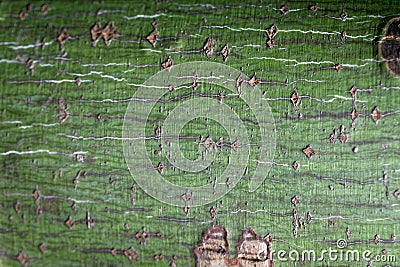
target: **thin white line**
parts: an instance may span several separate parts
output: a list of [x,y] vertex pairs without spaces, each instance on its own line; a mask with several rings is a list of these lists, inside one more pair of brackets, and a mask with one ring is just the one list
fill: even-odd
[[31,125],[28,125],[20,126],[17,128],[24,129],[31,128],[37,126],[39,126],[50,127],[59,125],[59,123],[47,124],[39,123],[35,123]]
[[116,137],[110,136],[98,137],[88,136],[90,137],[78,136],[68,135],[64,133],[60,133],[56,135],[62,136],[73,139],[78,140],[89,140],[100,141],[109,139],[110,140],[143,140],[158,139],[154,137],[134,137],[130,138]]
[[50,151],[45,149],[38,149],[40,150],[30,151],[19,151],[11,150],[6,152],[0,153],[0,156],[6,156],[12,154],[23,155],[30,154],[43,153],[47,153],[51,155],[54,154],[61,154],[71,156],[81,154],[85,154],[88,152],[80,151],[75,152],[72,154],[68,154],[61,152]]
[[158,13],[160,14],[149,15],[139,14],[132,17],[124,16],[125,19],[129,20],[141,18],[156,18],[162,16],[167,16],[167,14],[163,13]]
[[19,121],[4,121],[0,122],[0,124],[20,124],[23,122]]

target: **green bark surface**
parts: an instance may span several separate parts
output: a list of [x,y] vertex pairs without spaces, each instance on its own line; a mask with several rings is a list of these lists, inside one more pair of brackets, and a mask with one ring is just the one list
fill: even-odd
[[[310,2],[289,2],[289,13],[283,16],[279,10],[283,2],[261,1],[245,4],[235,1],[217,1],[201,3],[197,1],[148,1],[141,3],[134,1],[50,1],[47,15],[40,13],[41,1],[32,1],[33,9],[23,21],[18,17],[19,11],[28,9],[25,1],[0,1],[0,8],[0,134],[1,138],[0,149],[0,266],[19,266],[18,253],[22,250],[30,260],[29,266],[169,266],[173,261],[178,266],[195,266],[194,250],[206,229],[217,223],[227,228],[232,259],[242,229],[249,226],[262,236],[272,233],[274,250],[296,251],[315,250],[317,257],[325,250],[334,249],[341,251],[356,250],[360,252],[360,261],[333,260],[326,257],[321,260],[275,261],[276,266],[367,266],[369,262],[361,257],[363,251],[370,250],[372,255],[393,256],[385,261],[374,260],[371,266],[397,266],[400,259],[400,242],[392,239],[392,234],[400,235],[400,150],[400,80],[389,72],[380,57],[378,48],[386,23],[400,12],[397,1],[365,1],[358,5],[351,1],[318,1],[319,9],[315,12],[308,9]],[[160,69],[160,63],[170,55],[175,64],[197,61],[219,62],[240,70],[250,77],[255,73],[262,82],[252,90],[263,92],[260,101],[268,101],[276,124],[276,149],[272,167],[261,187],[252,193],[248,193],[248,179],[244,178],[223,198],[206,206],[192,207],[187,215],[181,207],[170,206],[150,197],[137,185],[135,202],[132,206],[132,186],[135,182],[125,162],[122,145],[122,129],[129,100],[140,86]],[[217,138],[227,133],[215,123],[200,120],[189,123],[182,131],[182,151],[188,158],[197,159],[199,135]],[[103,27],[112,20],[121,36],[107,47],[101,40],[93,48],[89,28],[98,21]],[[150,121],[137,127],[145,127],[148,135],[154,135],[154,130],[182,100],[157,104]],[[163,175],[172,182],[195,187],[215,180],[197,174],[176,176],[170,166]],[[232,53],[225,63],[220,55],[214,54],[209,59],[200,52],[207,37],[212,37],[216,42],[215,52],[228,43]],[[302,201],[296,208],[305,223],[307,211],[312,217],[312,221],[297,229],[297,239],[293,233],[293,195]],[[160,39],[153,48],[144,38],[151,32],[153,19],[157,19]],[[279,28],[272,50],[265,45],[266,37],[264,30],[273,24]],[[329,136],[343,124],[348,141],[330,143]],[[221,171],[230,151],[222,151],[209,177]],[[57,117],[61,95],[65,100],[69,116],[62,124]],[[359,117],[352,128],[353,99],[349,91],[354,84],[357,88],[356,104]],[[61,51],[56,38],[64,26],[72,38],[65,42],[65,50]],[[140,259],[132,263],[122,253],[132,246],[140,255]],[[224,89],[200,85],[197,92],[204,94],[215,94]],[[150,154],[159,147],[160,140],[152,139],[145,142]],[[302,104],[296,110],[289,99],[296,89]],[[302,151],[310,143],[316,154],[309,160]],[[35,61],[34,74],[30,75],[25,64],[29,57]],[[370,116],[375,105],[383,116],[375,123]],[[166,94],[167,99],[190,93],[190,89]],[[223,101],[234,106],[239,104],[237,97],[228,97]],[[144,240],[137,237],[143,227],[151,234]],[[88,230],[86,219],[88,210],[95,224]],[[336,243],[341,239],[347,240],[347,247],[339,250]],[[70,230],[65,223],[70,215],[75,224]],[[37,185],[40,192],[39,200],[35,201],[33,193]],[[218,215],[213,220],[209,214],[213,206]],[[40,243],[48,247],[44,253],[39,250]],[[152,157],[155,166],[163,157]],[[165,255],[163,260],[155,260],[154,255]],[[297,161],[301,166],[296,170],[291,165]],[[82,80],[80,86],[74,83],[77,76]],[[252,118],[244,110],[241,118]],[[72,183],[80,171],[77,186]],[[18,202],[22,208],[17,212],[14,205]],[[348,14],[344,21],[340,16],[343,11]],[[351,238],[347,238],[346,229],[351,230]],[[346,31],[345,41],[338,37]],[[110,253],[113,248],[117,250],[117,256]],[[335,70],[335,64],[340,64],[340,71]]]

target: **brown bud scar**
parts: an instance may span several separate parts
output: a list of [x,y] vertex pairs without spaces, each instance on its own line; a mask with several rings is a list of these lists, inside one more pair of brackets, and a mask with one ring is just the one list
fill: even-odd
[[191,86],[193,90],[196,90],[198,87],[198,80],[196,76],[194,80],[193,81],[193,82]]
[[274,24],[270,26],[271,27],[265,29],[266,35],[267,35],[266,44],[271,50],[275,44],[275,37],[278,32],[278,27]]
[[160,156],[162,153],[162,146],[160,143],[159,148],[159,149],[154,151],[154,155],[156,156]]
[[90,32],[92,41],[92,45],[95,46],[96,46],[97,42],[101,39],[102,35],[102,30],[101,26],[99,22],[97,22],[90,28]]
[[19,12],[18,16],[21,21],[24,20],[25,20],[25,19],[29,14],[28,13],[24,11],[20,11],[20,14]]
[[209,151],[215,146],[215,143],[209,135],[202,143],[205,148]]
[[351,113],[351,117],[352,121],[355,121],[359,116],[359,114],[356,108],[357,107],[353,107],[353,109]]
[[371,112],[371,115],[370,115],[372,119],[375,123],[376,124],[378,124],[378,122],[383,116],[381,112],[379,110],[378,106],[375,106]]
[[227,188],[230,188],[233,183],[231,179],[228,177],[225,183],[226,183]]
[[117,30],[115,26],[113,21],[111,21],[102,29],[101,34],[102,37],[106,46],[108,47],[114,39],[118,38],[120,35]]
[[339,135],[339,139],[341,143],[347,143],[349,139],[349,134],[347,133],[342,133]]
[[210,214],[212,219],[214,220],[217,214],[216,209],[213,205],[210,209]]
[[66,226],[70,229],[75,225],[75,221],[73,220],[72,219],[70,215],[65,222],[64,222]]
[[317,154],[316,153],[314,149],[312,148],[310,144],[308,144],[304,149],[303,147],[302,152],[306,155],[308,159],[311,159],[313,155]]
[[296,111],[297,111],[299,103],[300,103],[299,98],[300,100],[297,90],[294,90],[290,96],[290,100],[292,104]]
[[242,92],[242,84],[244,80],[241,75],[242,74],[240,74],[235,81],[235,86],[237,90],[239,96],[241,96]]
[[191,201],[192,200],[192,196],[190,194],[186,193],[184,193],[184,195],[183,193],[181,197],[185,202],[186,203],[187,203]]
[[184,206],[183,210],[186,215],[188,215],[190,211],[190,206],[186,205],[187,206]]
[[154,260],[158,261],[159,260],[163,260],[164,259],[164,255],[162,254],[157,254],[153,256]]
[[57,38],[58,43],[59,41],[60,46],[60,50],[63,51],[64,51],[65,42],[71,37],[68,33],[66,28],[64,26],[61,31]]
[[130,247],[130,248],[123,251],[123,255],[127,258],[132,262],[136,261],[140,258],[140,254],[137,252],[136,251],[133,247]]
[[336,128],[331,135],[329,137],[329,142],[331,143],[335,143],[337,139],[337,135]]
[[312,221],[312,217],[309,211],[307,211],[306,217],[306,221],[308,224]]
[[164,234],[159,230],[158,230],[155,235],[157,238],[164,238]]
[[344,11],[342,11],[340,15],[341,20],[344,21],[347,19],[347,13]]
[[17,212],[15,213],[19,213],[20,212],[22,208],[18,200],[14,203],[14,210]]
[[157,137],[161,137],[162,131],[160,126],[157,126],[154,132],[156,138]]
[[357,90],[357,88],[354,84],[349,90],[348,92],[350,93],[353,99],[353,102],[356,98]]
[[289,8],[286,6],[282,6],[280,9],[280,11],[283,16],[287,14],[289,12]]
[[38,247],[38,248],[41,253],[45,253],[47,251],[47,247],[44,243],[40,243]]
[[44,4],[41,6],[41,11],[42,15],[46,15],[47,14],[49,9],[48,5]]
[[292,168],[295,170],[298,170],[300,167],[300,163],[296,161],[295,160],[292,164]]
[[248,82],[249,85],[253,87],[257,86],[260,82],[260,81],[257,77],[255,72],[252,77]]
[[295,207],[299,205],[301,202],[301,201],[296,195],[291,198],[291,202]]
[[98,121],[102,121],[104,118],[102,114],[100,113],[99,112],[96,116],[96,117]]
[[274,47],[275,43],[275,39],[270,39],[266,41],[266,46],[267,44],[268,48],[272,49]]
[[230,49],[228,45],[229,44],[225,44],[223,48],[222,48],[220,52],[223,58],[223,61],[226,62],[230,54]]
[[145,37],[146,40],[154,47],[155,47],[158,39],[158,35],[159,33],[157,29],[154,29],[150,34]]
[[157,166],[157,171],[161,174],[162,174],[165,168],[166,168],[160,161]]
[[69,116],[69,112],[68,114],[67,108],[65,104],[65,100],[61,95],[59,98],[59,107],[57,117],[60,121],[60,123],[64,123],[68,118]]
[[394,242],[396,241],[396,237],[395,233],[392,233],[391,236],[391,241]]
[[347,32],[343,31],[339,34],[338,35],[338,36],[342,43],[344,43],[346,39],[347,34],[345,33]]
[[81,84],[81,78],[80,77],[76,77],[75,80],[75,84],[79,87]]
[[293,234],[294,238],[298,238],[298,235],[297,228],[294,228],[293,230]]
[[374,238],[374,243],[377,245],[381,243],[382,241],[379,235],[377,233]]
[[20,263],[24,266],[28,265],[30,262],[30,260],[26,254],[21,250],[20,250],[17,255],[16,258]]
[[89,230],[94,224],[94,219],[91,215],[89,211],[87,211],[86,214],[86,223]]
[[33,197],[36,202],[40,197],[40,191],[38,186],[36,185],[35,189],[33,193]]
[[214,40],[212,38],[208,37],[205,42],[203,46],[203,51],[205,55],[209,58],[212,56],[214,50],[215,44]]
[[316,5],[311,5],[310,7],[309,5],[309,10],[314,11],[312,12],[316,12],[318,10],[318,6]]
[[351,232],[349,227],[346,227],[346,233],[347,239],[351,239],[352,233],[353,232]]
[[28,58],[25,64],[27,68],[31,69],[30,70],[34,68],[35,63],[33,59],[32,58]]
[[239,144],[238,140],[236,140],[231,144],[231,148],[236,152],[237,152],[239,148]]
[[272,25],[265,30],[266,34],[269,39],[275,39],[275,37],[278,32],[279,31],[277,26],[274,24]]
[[173,65],[174,64],[172,59],[171,56],[168,56],[166,60],[165,61],[161,63],[161,66],[162,68],[168,70],[166,71],[170,71]]
[[219,103],[222,103],[223,102],[223,98],[225,97],[222,91],[219,91],[218,94],[218,99]]

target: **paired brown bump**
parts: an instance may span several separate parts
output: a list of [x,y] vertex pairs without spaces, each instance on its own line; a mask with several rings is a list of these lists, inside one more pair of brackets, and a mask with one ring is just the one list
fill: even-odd
[[101,28],[101,26],[99,22],[95,23],[91,28],[90,30],[92,41],[92,46],[96,46],[99,40],[103,39],[106,46],[109,46],[113,40],[119,37],[120,35],[117,30],[115,26],[113,21],[111,21],[103,28]]
[[275,44],[275,39],[276,35],[278,32],[278,27],[274,24],[270,26],[270,27],[265,29],[266,35],[267,35],[266,44],[271,50]]
[[236,244],[237,256],[235,259],[230,259],[229,252],[228,233],[224,226],[215,225],[207,230],[198,246],[194,251],[196,258],[196,267],[209,266],[231,266],[229,267],[238,266],[262,266],[266,267],[274,265],[272,258],[272,236],[269,234],[264,237],[260,237],[251,227],[247,227],[242,230],[242,235],[241,240]]
[[60,123],[62,123],[66,121],[69,117],[70,115],[68,111],[67,112],[67,107],[65,103],[65,99],[61,96],[59,98],[59,105],[57,117],[60,121]]
[[221,54],[224,62],[226,62],[228,58],[231,54],[231,51],[228,45],[229,44],[225,44],[220,51],[221,52],[214,52],[215,46],[216,46],[214,38],[208,37],[204,43],[203,45],[202,52],[206,55],[209,60],[214,53],[219,54]]
[[341,143],[347,143],[349,139],[350,135],[349,133],[344,130],[346,130],[344,125],[340,125],[339,129],[333,129],[333,131],[330,135],[329,138],[329,142],[332,143],[336,143],[338,139]]
[[[288,12],[289,14],[290,10],[288,6],[284,5],[282,5],[279,10],[280,11],[282,16],[285,16]],[[315,4],[313,5],[308,6],[308,10],[315,12],[320,8]]]
[[[33,4],[27,4],[26,9],[19,12],[18,16],[20,20],[24,20],[30,14],[27,12],[32,12],[34,11],[34,7]],[[40,11],[42,15],[46,15],[49,9],[47,5],[46,4],[42,4],[41,8],[40,6]]]

